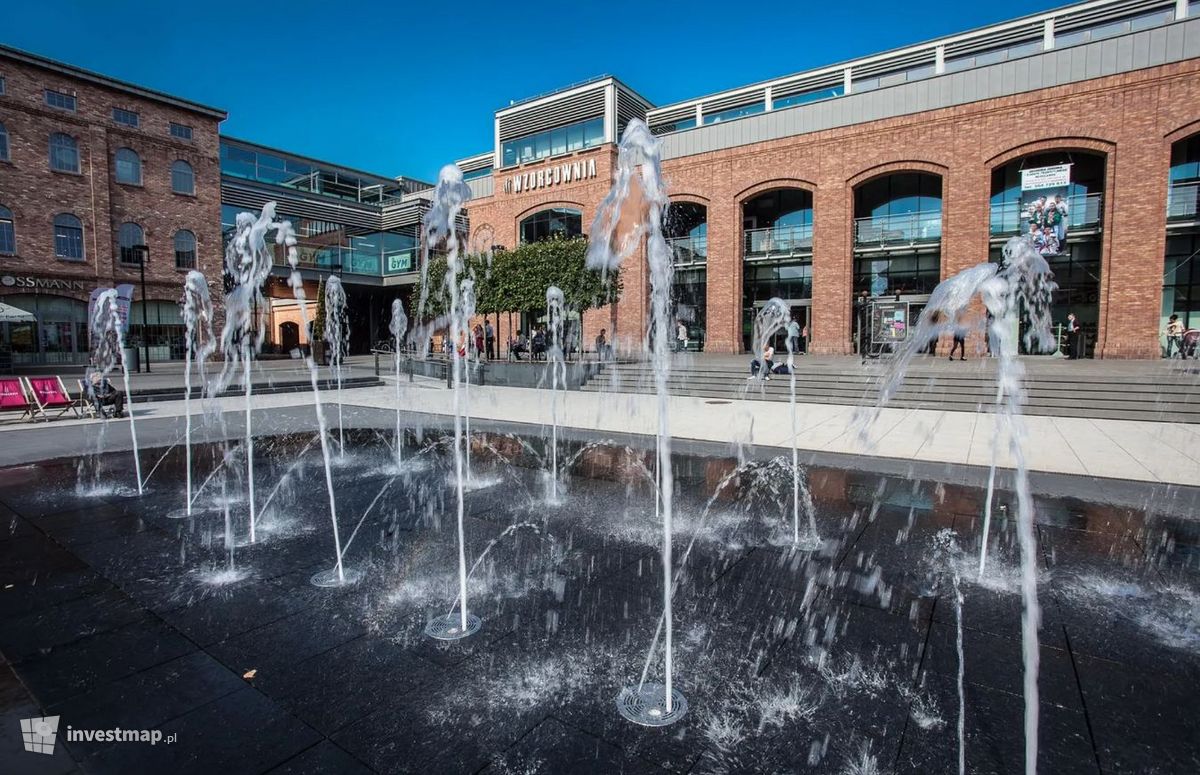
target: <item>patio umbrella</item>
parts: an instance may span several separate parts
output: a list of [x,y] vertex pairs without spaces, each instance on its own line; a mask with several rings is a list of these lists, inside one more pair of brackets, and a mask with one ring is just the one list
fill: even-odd
[[36,320],[33,314],[8,304],[0,302],[0,322],[30,322]]

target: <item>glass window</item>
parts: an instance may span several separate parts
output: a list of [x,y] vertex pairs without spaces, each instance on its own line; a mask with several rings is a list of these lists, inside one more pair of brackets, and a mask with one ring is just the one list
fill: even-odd
[[222,144],[220,149],[221,159],[221,170],[223,174],[250,179],[255,178],[255,154],[251,151],[234,146]]
[[7,131],[4,125],[0,122],[0,160],[9,161],[10,157],[8,137]]
[[140,158],[136,152],[128,148],[121,148],[116,151],[115,158],[115,171],[117,183],[136,185],[142,185],[142,174]]
[[191,165],[187,162],[182,160],[178,160],[172,163],[171,172],[171,182],[172,192],[191,195],[195,193],[195,186],[194,173]]
[[597,118],[584,123],[584,143],[585,147],[593,147],[604,143],[604,123],[603,118]]
[[176,233],[174,240],[175,264],[177,268],[186,269],[194,269],[196,265],[196,242],[194,234],[187,230],[181,230]]
[[56,216],[54,222],[55,256],[71,260],[83,260],[85,256],[84,250],[82,222],[71,213],[64,213]]
[[571,238],[582,234],[582,215],[580,211],[568,208],[552,208],[537,212],[523,220],[520,225],[520,230],[522,242],[528,243],[547,239],[553,237]]
[[584,130],[582,124],[575,124],[566,128],[567,136],[567,151],[576,151],[584,148]]
[[15,254],[15,235],[13,213],[7,208],[0,206],[0,254]]
[[765,103],[760,102],[752,104],[733,108],[715,113],[703,115],[703,120],[705,124],[717,123],[738,118],[749,115],[764,112],[765,108]]
[[116,123],[135,128],[139,126],[140,117],[138,113],[133,111],[127,110],[120,108],[113,108],[113,120]]
[[491,165],[480,169],[464,172],[463,175],[464,180],[470,180],[490,176],[493,171]]
[[76,112],[76,100],[75,96],[48,89],[45,92],[45,104],[52,107],[69,111]]
[[169,130],[171,136],[181,140],[193,140],[193,132],[192,127],[172,122],[171,121]]
[[[773,100],[773,108],[778,109],[798,105],[839,96],[843,93],[843,86],[830,87],[832,88],[823,89]],[[677,126],[677,129],[681,129],[684,122],[680,122]]]
[[119,259],[121,263],[136,265],[140,263],[142,254],[139,248],[145,245],[144,233],[142,228],[137,223],[127,222],[119,226],[118,237]]
[[50,135],[49,148],[49,160],[51,170],[75,173],[80,173],[80,156],[77,142],[72,136],[62,133],[54,133]]
[[555,156],[567,153],[567,135],[568,133],[566,128],[561,128],[552,131],[550,139],[551,144],[550,155]]

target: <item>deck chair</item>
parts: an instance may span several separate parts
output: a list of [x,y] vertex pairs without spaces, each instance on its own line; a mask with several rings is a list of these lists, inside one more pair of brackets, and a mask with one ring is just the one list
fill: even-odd
[[78,386],[80,398],[79,401],[79,409],[84,418],[94,418],[98,417],[95,406],[88,383],[85,379],[81,378],[76,380]]
[[52,419],[51,412],[58,410],[52,417],[57,418],[69,412],[77,417],[81,417],[77,406],[78,402],[70,396],[60,376],[50,377],[30,377],[26,379],[30,393],[37,405],[37,411],[43,419],[48,420]]
[[1,377],[0,382],[0,412],[10,412],[21,411],[21,420],[27,416],[34,419],[35,404],[31,402],[23,380],[18,377]]

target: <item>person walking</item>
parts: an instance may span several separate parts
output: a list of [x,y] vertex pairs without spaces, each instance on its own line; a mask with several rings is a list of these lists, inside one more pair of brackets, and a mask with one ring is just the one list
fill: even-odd
[[949,360],[954,361],[954,352],[958,351],[960,355],[959,361],[965,361],[965,354],[966,334],[965,327],[958,323],[956,323],[953,330],[953,344],[949,356]]
[[1083,339],[1082,330],[1073,312],[1068,314],[1065,327],[1070,353],[1067,359],[1079,359],[1083,357]]
[[595,348],[597,355],[597,359],[603,361],[608,359],[608,351],[607,334],[606,329],[602,328],[595,338]]
[[800,343],[800,354],[806,354],[807,350],[807,345],[809,337],[809,330],[807,324],[801,328]]
[[677,352],[683,352],[687,350],[688,334],[687,327],[684,322],[678,321],[676,330]]
[[495,347],[495,331],[489,319],[485,321],[484,331],[486,348],[486,358],[489,360],[494,360],[496,356]]
[[1166,358],[1173,358],[1173,352],[1177,349],[1181,358],[1184,356],[1183,349],[1183,336],[1186,329],[1177,314],[1171,314],[1165,332],[1167,341],[1166,352]]
[[800,352],[800,326],[794,315],[789,321],[787,325],[788,347],[789,352],[794,353]]
[[482,358],[484,354],[484,333],[483,328],[480,324],[476,324],[473,330],[474,348],[476,359]]

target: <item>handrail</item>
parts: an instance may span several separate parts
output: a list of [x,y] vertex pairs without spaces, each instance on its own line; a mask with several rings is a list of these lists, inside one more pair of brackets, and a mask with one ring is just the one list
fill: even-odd
[[811,253],[813,229],[812,223],[786,226],[776,226],[745,230],[743,234],[743,247],[744,257],[761,257],[779,255],[791,255]]
[[1167,220],[1196,220],[1200,209],[1200,181],[1170,183],[1168,188],[1167,205]]
[[707,236],[684,236],[683,237],[669,238],[666,241],[672,253],[672,257],[674,265],[687,265],[705,263],[707,259]]
[[[1032,214],[1029,208],[1030,192],[1024,196],[1025,202],[1011,201],[992,205],[990,212],[990,231],[993,236],[998,236],[1022,234],[1028,231]],[[1068,231],[1074,229],[1094,228],[1100,225],[1102,219],[1103,193],[1090,193],[1085,195],[1077,194],[1066,198],[1068,209],[1065,222]]]
[[854,220],[854,247],[879,247],[903,245],[934,244],[940,242],[942,234],[942,215],[940,211],[933,211],[861,217]]

